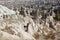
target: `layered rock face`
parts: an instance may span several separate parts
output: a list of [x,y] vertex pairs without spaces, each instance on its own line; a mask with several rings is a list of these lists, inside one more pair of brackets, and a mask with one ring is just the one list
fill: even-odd
[[[43,17],[41,15],[35,19],[34,19],[30,17],[34,17],[36,16],[31,16],[26,14],[25,16],[24,16],[20,14],[19,13],[19,12],[8,9],[8,8],[1,5],[0,6],[0,40],[55,40],[59,39],[59,35],[58,37],[60,30],[60,23],[57,22],[55,26],[54,23],[53,19],[54,21],[53,16],[48,16],[46,19],[46,20],[41,19]],[[38,21],[39,18],[41,20]],[[26,13],[25,10],[24,13]],[[53,26],[48,26],[51,25]],[[30,12],[30,11],[29,10],[29,12]],[[17,14],[16,15],[16,13],[17,13]],[[18,16],[18,14],[19,14],[19,15]],[[49,23],[49,21],[50,21],[50,22]],[[58,34],[58,35],[57,36],[57,34]]]

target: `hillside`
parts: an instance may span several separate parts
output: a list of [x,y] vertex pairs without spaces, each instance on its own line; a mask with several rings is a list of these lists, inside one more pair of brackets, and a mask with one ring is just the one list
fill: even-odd
[[[56,21],[54,22],[53,16],[49,16],[46,18],[46,20],[41,19],[43,16],[42,15],[39,15],[39,17],[37,17],[37,15],[35,16],[35,14],[31,17],[31,15],[30,16],[28,14],[25,14],[25,16],[24,15],[22,15],[21,14],[19,15],[19,13],[17,11],[14,11],[7,8],[7,7],[0,5],[0,14],[2,15],[0,17],[1,19],[0,19],[0,40],[59,40],[60,39],[60,23],[59,22],[57,22]],[[34,17],[36,17],[37,19],[32,19],[32,17],[34,18]],[[26,13],[26,10],[24,10],[24,13]],[[38,19],[41,19],[41,20],[38,21]],[[29,12],[30,12],[30,9],[29,9]],[[18,13],[16,14],[16,12]],[[41,22],[39,23],[39,22]],[[53,22],[51,23],[51,22]],[[32,9],[31,9],[32,10]],[[36,13],[36,12],[35,13]],[[49,21],[50,20],[50,21]],[[56,22],[56,23],[55,23]],[[52,26],[51,25],[52,25]]]

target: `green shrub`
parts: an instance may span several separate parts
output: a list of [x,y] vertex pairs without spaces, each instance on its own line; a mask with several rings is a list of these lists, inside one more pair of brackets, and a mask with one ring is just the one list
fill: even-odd
[[57,12],[55,19],[59,21],[60,21],[60,14],[58,13]]

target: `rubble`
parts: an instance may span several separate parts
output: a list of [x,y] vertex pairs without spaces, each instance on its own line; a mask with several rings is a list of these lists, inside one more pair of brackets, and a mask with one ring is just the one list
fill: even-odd
[[[58,37],[57,34],[58,32],[60,32],[60,23],[56,23],[56,26],[54,22],[53,16],[49,15],[49,16],[47,16],[46,20],[45,19],[41,19],[42,18],[42,15],[36,16],[40,18],[33,19],[34,17],[32,18],[31,15],[30,16],[28,16],[30,14],[30,12],[28,12],[29,14],[26,14],[26,10],[24,10],[24,12],[26,15],[25,16],[24,15],[22,15],[21,14],[19,15],[19,12],[18,11],[16,12],[16,11],[14,11],[7,8],[7,7],[4,7],[4,6],[0,5],[0,14],[1,14],[0,18],[1,18],[2,15],[2,19],[0,19],[2,21],[0,21],[0,40],[55,40],[56,39],[57,40],[57,38]],[[50,27],[50,21],[52,25],[52,27]],[[37,11],[36,13],[38,13]],[[5,17],[7,15],[7,17]],[[56,35],[57,37],[55,37]],[[5,13],[5,12],[7,12]],[[53,29],[53,28],[55,28]],[[17,14],[16,14],[17,13]],[[18,15],[17,14],[18,14]],[[4,16],[5,15],[5,16]],[[35,15],[34,15],[35,16]],[[4,16],[4,17],[3,16]]]

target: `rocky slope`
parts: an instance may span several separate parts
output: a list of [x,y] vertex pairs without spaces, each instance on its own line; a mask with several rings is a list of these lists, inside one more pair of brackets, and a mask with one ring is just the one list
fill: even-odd
[[[55,28],[55,26],[54,25],[55,30],[47,26],[49,25],[46,21],[46,24],[44,26],[44,22],[43,20],[42,24],[37,23],[36,24],[30,16],[25,16],[25,17],[21,15],[17,15],[15,14],[16,12],[9,9],[8,8],[1,5],[0,6],[0,14],[2,14],[0,17],[1,18],[0,21],[0,40],[55,40],[60,39],[60,36],[58,36],[60,33],[59,34],[60,30],[60,23],[57,23]],[[6,16],[8,17],[5,17]]]

